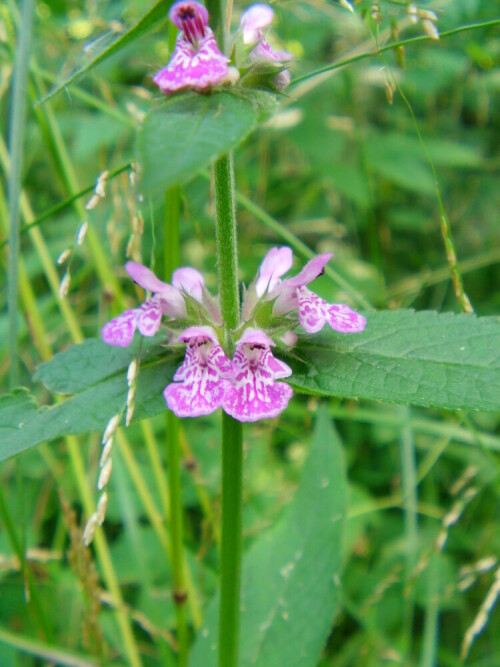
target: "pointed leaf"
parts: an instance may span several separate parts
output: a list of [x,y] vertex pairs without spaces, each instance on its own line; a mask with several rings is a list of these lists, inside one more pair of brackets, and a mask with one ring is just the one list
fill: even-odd
[[[89,340],[55,356],[53,360],[40,367],[39,375],[51,386],[59,391],[78,391],[73,396],[50,407],[44,406],[38,408],[34,399],[27,391],[21,390],[5,396],[0,401],[0,461],[44,442],[70,434],[77,434],[92,431],[102,431],[111,417],[123,409],[127,394],[126,368],[135,355],[134,346],[120,353],[99,341]],[[134,418],[138,420],[152,416],[167,409],[162,393],[164,388],[171,380],[179,363],[179,357],[157,346],[150,353],[144,352],[138,377]]]
[[141,171],[141,188],[144,193],[164,192],[165,188],[175,184],[185,182],[209,165],[217,158],[238,146],[256,125],[258,112],[251,100],[226,92],[221,92],[210,95],[201,95],[191,92],[173,97],[147,115],[138,133],[138,152]]
[[[301,482],[293,500],[281,521],[253,545],[243,560],[239,667],[275,667],[280,664],[289,667],[315,667],[332,626],[339,600],[341,540],[344,519],[347,511],[347,487],[340,441],[329,420],[325,411],[320,411]],[[205,626],[199,633],[191,655],[190,666],[216,667],[217,661],[217,622],[218,596],[210,604],[205,619]]]
[[500,410],[500,319],[495,317],[480,318],[470,315],[437,314],[433,312],[401,311],[368,312],[366,329],[362,334],[345,335],[325,330],[320,334],[305,338],[286,360],[293,370],[293,375],[288,381],[296,390],[328,396],[360,398],[454,409]]
[[172,3],[171,0],[158,0],[147,13],[142,16],[133,26],[118,36],[114,41],[70,75],[54,88],[37,103],[42,104],[66,88],[72,83],[91,70],[98,64],[110,57],[157,25],[167,20],[168,16],[168,9]]

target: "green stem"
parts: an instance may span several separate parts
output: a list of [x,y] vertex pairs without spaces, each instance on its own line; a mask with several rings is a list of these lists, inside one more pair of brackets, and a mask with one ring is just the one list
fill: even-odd
[[9,145],[11,168],[8,183],[8,197],[10,216],[10,247],[8,267],[8,304],[9,326],[10,378],[10,386],[15,388],[19,383],[19,367],[17,334],[18,324],[18,267],[20,235],[19,230],[19,211],[21,188],[21,169],[26,108],[27,84],[32,27],[33,9],[34,5],[33,0],[23,0],[22,19],[19,25],[19,37],[16,52],[10,120]]
[[404,654],[408,657],[410,653],[412,636],[414,613],[414,592],[411,588],[418,559],[418,530],[417,515],[418,507],[417,484],[418,484],[415,446],[412,427],[410,422],[411,416],[411,409],[405,406],[401,410],[403,421],[403,425],[401,433],[401,464],[403,495],[403,502],[405,526],[406,562],[405,583],[406,592],[405,607],[405,615],[403,631],[404,647]]
[[222,510],[220,596],[219,621],[219,667],[236,667],[238,663],[239,625],[239,608],[241,569],[242,535],[242,488],[243,466],[242,424],[223,412],[222,419]]
[[451,227],[442,198],[437,171],[434,162],[425,142],[411,104],[400,86],[396,84],[400,95],[408,109],[420,144],[425,154],[433,175],[436,195],[440,212],[441,230],[447,259],[456,297],[465,313],[473,313],[474,311],[471,303],[464,289],[462,275],[457,261],[457,257]]
[[229,154],[216,161],[214,167],[216,218],[216,245],[219,285],[222,316],[225,329],[225,337],[226,353],[231,354],[233,350],[232,333],[237,327],[239,323],[239,303],[237,249],[237,237],[232,156]]
[[[242,513],[243,435],[242,424],[223,412],[222,421],[222,516],[219,627],[219,652],[218,661],[219,667],[236,667],[238,663],[239,623],[239,609],[242,539]],[[238,265],[237,256],[237,227],[235,211],[235,195],[232,156],[227,154],[214,164],[216,219],[216,241],[219,287],[226,351],[231,357],[234,349],[232,333],[239,323]]]
[[185,578],[183,543],[183,513],[181,491],[180,460],[179,429],[179,420],[172,412],[167,411],[166,421],[167,431],[167,453],[168,459],[167,466],[170,500],[170,527],[172,547],[171,552],[173,579],[173,597],[176,609],[178,652],[178,661],[179,667],[186,667],[188,660],[188,632],[186,614],[186,608],[187,594]]
[[[170,514],[170,527],[172,544],[171,553],[173,577],[173,597],[176,609],[178,649],[178,661],[179,667],[186,667],[188,662],[189,639],[186,612],[187,589],[184,563],[183,536],[183,511],[181,491],[181,473],[180,468],[181,462],[179,432],[179,419],[171,412],[167,410],[166,421],[167,468],[168,475]],[[166,190],[165,205],[164,246],[165,280],[170,281],[172,273],[179,265],[179,238],[180,192],[179,187],[174,187]]]
[[[304,82],[314,77],[322,75],[350,64],[356,62],[369,58],[378,56],[385,52],[426,41],[431,41],[430,37],[426,35],[423,35],[389,43],[383,46],[359,53],[343,58],[323,67],[295,78],[292,82],[291,87],[295,88],[299,83]],[[460,33],[472,30],[483,29],[494,27],[500,24],[500,19],[494,19],[492,20],[465,25],[440,33],[440,39],[442,40]],[[298,94],[294,89],[294,97]]]

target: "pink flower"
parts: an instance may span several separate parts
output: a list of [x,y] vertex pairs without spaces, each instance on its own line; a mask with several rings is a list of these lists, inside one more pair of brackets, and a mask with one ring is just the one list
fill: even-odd
[[306,287],[311,282],[323,273],[326,264],[333,255],[329,252],[318,256],[309,261],[297,275],[281,281],[281,276],[288,271],[291,265],[291,250],[285,247],[270,249],[260,266],[256,288],[257,296],[262,297],[265,293],[265,286],[268,285],[266,299],[275,299],[272,314],[279,317],[297,309],[300,323],[308,333],[314,333],[320,331],[327,322],[334,330],[344,333],[352,333],[364,331],[366,323],[366,318],[342,304],[329,304]]
[[174,274],[174,286],[163,282],[157,278],[151,270],[140,264],[133,262],[129,262],[124,266],[132,279],[144,289],[153,294],[138,308],[128,310],[104,325],[101,331],[103,341],[108,344],[123,347],[130,346],[137,328],[143,336],[154,336],[159,330],[163,315],[175,319],[184,318],[187,312],[183,291],[200,301],[204,283],[203,276],[194,269],[189,267],[178,269]]
[[158,72],[152,79],[165,94],[187,88],[199,90],[208,88],[222,81],[228,74],[228,65],[229,59],[219,51],[213,32],[208,26],[208,13],[204,6],[197,2],[191,1],[181,1],[172,6],[169,15],[170,19],[180,30],[172,57],[167,66]]
[[250,55],[251,59],[279,62],[285,62],[293,59],[293,55],[285,51],[275,51],[266,40],[263,35],[262,29],[270,25],[273,19],[274,15],[273,9],[268,5],[262,4],[255,4],[248,8],[241,16],[240,23],[244,44],[249,45],[256,44]]
[[304,286],[297,288],[299,322],[308,333],[314,333],[320,331],[327,322],[331,328],[339,332],[346,333],[354,333],[363,331],[366,324],[366,318],[352,310],[347,306],[343,304],[329,304],[323,299],[315,294]]
[[292,371],[286,364],[274,357],[270,348],[275,344],[263,331],[252,328],[247,328],[237,343],[233,361],[233,374],[232,384],[227,385],[222,406],[225,412],[242,422],[253,422],[261,419],[275,417],[285,409],[294,392],[288,384],[275,382],[276,379],[284,378],[290,376]]
[[164,391],[164,396],[168,406],[178,417],[193,417],[210,414],[222,405],[226,389],[229,385],[227,378],[232,374],[232,363],[225,355],[218,341],[215,331],[210,326],[194,326],[186,329],[180,337],[178,341],[187,343],[185,358],[183,363],[179,368],[174,376],[174,382],[168,385]]
[[266,255],[259,268],[258,277],[255,285],[255,289],[258,297],[262,297],[265,292],[272,293],[276,288],[282,284],[281,276],[288,272],[292,266],[293,258],[292,250],[287,247],[275,248],[270,250]]

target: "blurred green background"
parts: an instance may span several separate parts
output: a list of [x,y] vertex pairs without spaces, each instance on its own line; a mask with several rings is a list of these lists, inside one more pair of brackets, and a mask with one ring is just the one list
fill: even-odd
[[[500,305],[500,157],[500,35],[497,26],[410,45],[401,53],[388,52],[298,83],[283,96],[279,112],[248,139],[236,156],[236,188],[316,252],[334,251],[333,267],[375,307],[459,312],[447,265],[435,185],[428,157],[434,161],[467,292],[478,315],[497,315]],[[459,666],[462,642],[494,582],[500,550],[499,415],[452,413],[337,400],[325,403],[343,441],[350,486],[350,507],[343,552],[342,604],[320,663],[321,667],[398,665]],[[119,311],[110,276],[116,276],[132,304],[136,294],[123,269],[126,255],[162,270],[164,245],[161,203],[142,200],[127,171],[107,181],[106,195],[92,211],[84,208],[100,173],[134,162],[136,127],[160,97],[150,78],[169,59],[166,23],[115,55],[47,103],[34,108],[36,100],[107,45],[146,11],[144,2],[61,2],[36,2],[23,168],[22,224],[28,224],[64,201],[66,205],[43,219],[34,232],[22,234],[21,381],[46,403],[49,394],[31,379],[36,364],[80,338],[98,337],[100,326]],[[104,664],[121,664],[121,641],[116,618],[102,587],[103,560],[80,548],[76,525],[84,522],[85,493],[93,496],[99,453],[99,434],[43,446],[1,466],[0,601],[0,664],[6,667],[51,664],[51,659],[23,654],[10,636],[57,645],[61,651],[106,655]],[[149,441],[139,424],[126,431],[130,449],[117,448],[105,532],[112,563],[145,665],[176,664],[170,648],[175,622],[169,563],[165,555],[165,489],[151,460],[152,449],[164,460],[164,416],[148,422]],[[404,1],[380,2],[381,24],[371,20],[372,2],[356,2],[354,15],[333,1],[278,2],[274,32],[295,56],[292,75],[299,77],[338,59],[372,50],[398,32],[400,40],[423,34],[422,26],[410,24]],[[294,493],[307,452],[318,400],[296,396],[280,419],[246,427],[245,540],[248,545],[272,525]],[[216,586],[219,497],[218,418],[186,421],[183,432],[186,545],[202,611]],[[213,208],[209,179],[201,174],[182,188],[181,258],[205,273],[209,289],[216,290]],[[6,152],[10,97],[19,8],[10,0],[0,7],[0,112],[2,120],[0,202],[0,240],[6,240]],[[267,249],[283,242],[267,224],[239,206],[241,280],[248,285]],[[499,17],[499,1],[445,0],[420,4],[438,12],[440,32]],[[499,615],[492,609],[466,663],[475,667],[496,667],[500,664]],[[7,319],[4,309],[0,315],[0,384],[7,391],[9,365]],[[56,260],[66,248],[72,248],[70,289],[65,310],[56,294],[65,270]],[[27,577],[19,561],[14,537],[25,547],[38,594],[26,603]],[[355,305],[326,275],[316,285],[322,297]],[[104,259],[97,260],[93,244],[74,245],[82,222],[89,221]],[[1,261],[6,267],[7,245],[2,244]],[[86,467],[83,476],[74,474],[79,462]],[[412,113],[426,146],[419,142]],[[87,187],[88,194],[66,202]]]

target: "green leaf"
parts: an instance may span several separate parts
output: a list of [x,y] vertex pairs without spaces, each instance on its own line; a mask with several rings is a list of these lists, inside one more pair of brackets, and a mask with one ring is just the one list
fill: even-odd
[[[321,652],[332,626],[339,600],[339,580],[341,540],[343,525],[347,509],[347,489],[343,459],[339,440],[324,410],[320,412],[299,488],[281,521],[254,544],[243,560],[239,667],[275,667],[280,664],[289,667],[314,667],[318,662]],[[218,603],[217,595],[210,605],[205,618],[205,626],[199,633],[192,651],[190,666],[214,667],[217,663],[217,620]]]
[[[292,368],[293,374],[288,381],[296,391],[336,397],[359,398],[452,409],[500,410],[500,319],[402,310],[367,313],[367,329],[361,334],[345,335],[328,330],[314,336],[305,336],[291,354],[278,353]],[[89,340],[57,355],[49,362],[40,366],[35,376],[51,390],[73,396],[53,406],[37,409],[33,398],[25,393],[10,394],[0,401],[0,461],[40,443],[65,435],[102,430],[111,416],[122,409],[127,394],[126,368],[137,352],[137,343],[125,350],[108,346],[98,340]],[[153,339],[142,343],[142,360],[137,389],[135,420],[149,417],[165,410],[163,389],[170,381],[179,363],[179,356],[168,351]]]
[[147,13],[142,16],[133,26],[124,32],[110,44],[91,59],[56,86],[37,103],[40,104],[44,103],[102,62],[119,51],[124,47],[131,43],[154,27],[166,21],[168,17],[168,10],[173,0],[158,0]]
[[164,193],[165,188],[188,180],[213,162],[217,158],[238,146],[257,124],[258,111],[252,100],[226,92],[220,92],[210,95],[201,95],[191,92],[184,95],[173,97],[147,115],[138,133],[138,152],[142,175],[141,186],[144,193],[152,194],[156,191]]
[[[0,401],[0,461],[46,441],[72,434],[103,430],[110,418],[124,408],[127,392],[126,368],[135,355],[137,344],[125,350],[110,347],[99,341],[90,340],[57,355],[39,368],[37,377],[44,380],[49,387],[59,392],[76,392],[73,396],[50,407],[45,406],[38,408],[35,401],[26,390],[21,390],[5,396]],[[137,383],[136,405],[134,418],[138,420],[152,416],[166,409],[163,393],[164,387],[170,382],[179,363],[179,357],[156,345],[150,349],[146,347],[141,356],[142,361]]]
[[433,312],[419,312],[402,310],[368,313],[366,330],[361,334],[348,335],[336,333],[330,330],[303,340],[286,361],[294,370],[289,382],[296,390],[328,396],[372,399],[390,402],[456,409],[500,410],[500,319],[495,317],[480,318],[470,315],[437,314]]

